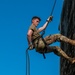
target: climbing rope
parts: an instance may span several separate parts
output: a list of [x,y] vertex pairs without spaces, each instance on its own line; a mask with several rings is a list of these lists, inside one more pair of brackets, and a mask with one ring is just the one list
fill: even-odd
[[28,54],[29,46],[26,51],[26,75],[30,75],[30,63],[29,52]]
[[[51,17],[52,15],[54,10],[57,0],[55,0],[54,3],[52,10],[50,14]],[[47,27],[43,30],[42,35],[42,37],[45,33],[45,31]]]
[[54,3],[50,16],[52,15],[55,7],[56,3],[57,0],[55,0]]

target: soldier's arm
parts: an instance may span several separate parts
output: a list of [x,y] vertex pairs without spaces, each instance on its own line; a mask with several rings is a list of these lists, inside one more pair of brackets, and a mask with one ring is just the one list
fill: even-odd
[[43,26],[38,29],[38,32],[41,32],[42,31],[47,27],[48,23],[47,21]]
[[53,17],[51,15],[47,20],[45,24],[37,30],[39,31],[37,32],[40,32],[44,30],[44,28],[45,30],[49,22],[51,22]]
[[27,34],[27,38],[29,46],[31,45],[32,41],[32,37],[33,31],[31,30],[29,30]]

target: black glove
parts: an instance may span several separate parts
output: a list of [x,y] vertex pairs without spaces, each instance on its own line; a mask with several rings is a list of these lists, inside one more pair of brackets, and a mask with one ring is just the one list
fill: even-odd
[[30,51],[31,50],[34,48],[33,44],[30,44],[29,47]]
[[47,22],[48,22],[52,21],[53,17],[54,16],[49,16],[48,20],[47,18]]

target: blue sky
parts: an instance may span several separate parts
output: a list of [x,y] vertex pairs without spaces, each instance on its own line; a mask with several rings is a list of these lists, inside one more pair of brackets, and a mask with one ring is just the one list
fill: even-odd
[[[42,26],[46,21],[46,20],[50,14],[51,12],[54,1],[55,0],[43,0],[45,1],[41,0],[0,0],[0,75],[25,75],[26,73],[26,62],[25,51],[28,46],[27,39],[27,32],[29,27],[31,23],[31,18],[36,15],[37,16],[39,16],[42,20],[39,25],[38,27]],[[30,63],[31,75],[59,75],[60,73],[60,64],[59,57],[55,55],[52,53],[46,54],[46,59],[43,59],[43,56],[35,51],[34,49],[33,51],[29,51],[30,57]],[[44,36],[44,37],[50,34],[61,33],[58,31],[58,27],[60,23],[60,19],[61,13],[63,2],[65,0],[57,0],[57,1],[53,14],[53,20],[48,26],[46,30],[46,32]],[[55,43],[51,45],[55,45],[59,46],[59,43]]]

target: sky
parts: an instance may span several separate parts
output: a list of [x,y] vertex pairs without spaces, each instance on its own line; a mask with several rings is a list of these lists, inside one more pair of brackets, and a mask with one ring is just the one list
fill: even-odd
[[[43,26],[43,25],[46,21],[46,20],[50,15],[54,2],[54,0],[35,0],[37,1],[33,0],[0,0],[0,75],[26,75],[26,59],[25,52],[28,46],[27,39],[27,33],[28,29],[31,24],[31,18],[34,16],[39,16],[42,20],[39,25],[38,28],[42,26]],[[30,51],[29,50],[30,62],[30,75],[60,75],[60,57],[56,56],[54,53],[50,53],[46,54],[46,59],[44,59],[42,55],[38,53],[34,50]],[[54,9],[54,11],[52,15],[53,17],[53,21],[50,23],[49,24],[45,32],[45,33],[44,37],[51,34],[51,35],[53,34],[60,33],[60,31],[58,29],[60,22],[61,14],[63,5],[63,1],[65,0],[57,0],[56,5]],[[58,43],[53,43],[52,45],[60,46],[60,43],[56,42]]]

